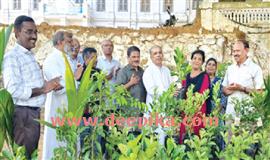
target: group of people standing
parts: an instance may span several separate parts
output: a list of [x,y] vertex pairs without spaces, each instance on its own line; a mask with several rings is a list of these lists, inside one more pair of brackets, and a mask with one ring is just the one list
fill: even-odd
[[[79,83],[85,70],[91,59],[97,56],[97,49],[86,46],[79,55],[80,43],[71,33],[64,31],[59,31],[54,34],[52,41],[54,47],[52,53],[47,56],[41,69],[35,59],[31,49],[34,48],[37,40],[37,29],[34,21],[31,17],[23,16],[16,17],[14,30],[17,41],[13,49],[5,54],[3,65],[3,75],[4,85],[11,94],[15,105],[15,110],[13,119],[14,137],[16,144],[26,146],[27,156],[29,157],[36,148],[37,150],[40,133],[40,126],[38,122],[33,119],[40,119],[40,108],[45,102],[45,121],[50,121],[52,117],[57,116],[57,109],[67,107],[67,99],[65,87],[65,72],[66,68],[63,54],[64,52],[67,57],[77,82]],[[132,97],[137,98],[140,102],[144,102],[149,106],[148,113],[151,113],[152,109],[149,105],[153,102],[154,96],[159,96],[168,89],[173,82],[170,71],[163,63],[163,52],[161,46],[155,45],[150,48],[150,58],[152,63],[144,70],[140,65],[140,57],[141,53],[138,47],[132,46],[127,49],[127,54],[128,64],[122,68],[120,62],[113,58],[113,42],[110,40],[105,40],[101,42],[102,56],[98,58],[93,67],[93,72],[104,72],[109,83],[115,85],[123,85],[130,93]],[[216,77],[217,65],[217,61],[213,58],[207,59],[204,72],[202,68],[205,61],[205,53],[201,50],[194,51],[191,55],[191,65],[192,69],[183,82],[183,87],[188,88],[192,83],[194,86],[193,92],[204,93],[207,89],[211,90],[213,84],[222,79],[222,97],[228,97],[228,102],[226,102],[226,98],[222,98],[223,103],[226,113],[235,116],[235,112],[232,100],[234,97],[239,98],[249,97],[252,91],[263,89],[263,77],[261,68],[253,62],[247,55],[249,47],[248,43],[243,40],[239,40],[234,43],[232,55],[237,63],[229,66],[224,78]],[[53,155],[53,149],[62,145],[64,145],[56,140],[56,134],[55,130],[45,126],[44,136],[43,153],[42,159],[51,159]],[[206,115],[210,114],[213,107],[210,96],[204,103],[197,114]],[[183,143],[183,136],[185,132],[185,126],[181,125],[180,130],[180,139],[179,143]],[[164,131],[160,127],[157,132],[161,135],[160,143],[164,143]],[[200,128],[205,127],[201,125],[193,128],[195,134],[199,134]],[[90,111],[86,109],[83,116],[89,116]]]

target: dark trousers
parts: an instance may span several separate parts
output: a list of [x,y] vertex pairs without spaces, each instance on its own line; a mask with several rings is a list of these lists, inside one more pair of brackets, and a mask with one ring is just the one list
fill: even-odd
[[15,143],[19,145],[20,146],[25,146],[27,159],[28,158],[29,160],[31,158],[31,154],[38,148],[38,144],[40,135],[40,126],[39,122],[38,122],[33,119],[40,119],[40,108],[37,108],[25,106],[21,106],[15,105],[15,108],[13,120],[13,131]]

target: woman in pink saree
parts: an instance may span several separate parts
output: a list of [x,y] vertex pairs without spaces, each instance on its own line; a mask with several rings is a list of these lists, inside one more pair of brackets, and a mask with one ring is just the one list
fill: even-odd
[[[191,62],[192,70],[191,72],[187,74],[186,78],[182,83],[182,85],[187,89],[192,83],[194,86],[193,93],[197,92],[202,94],[203,93],[207,90],[211,91],[210,90],[210,79],[207,73],[202,71],[201,69],[205,59],[205,55],[203,50],[197,50],[192,53],[191,58]],[[203,104],[200,109],[194,116],[202,119],[202,117],[207,115],[210,114],[211,110],[211,103],[210,99],[211,95]],[[186,123],[181,122],[180,127],[180,134],[179,143],[182,145],[186,134]],[[205,127],[203,123],[197,124],[199,125],[192,125],[191,130],[192,128],[194,135],[199,135],[199,133],[200,129]],[[182,118],[184,118],[186,113],[182,113]]]

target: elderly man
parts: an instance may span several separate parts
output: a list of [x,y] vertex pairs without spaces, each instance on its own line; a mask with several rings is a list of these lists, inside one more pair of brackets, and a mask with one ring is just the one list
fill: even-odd
[[[152,64],[147,68],[146,69],[143,75],[143,82],[147,92],[146,100],[146,104],[148,104],[150,114],[152,112],[152,108],[150,106],[154,99],[154,96],[160,96],[163,92],[167,90],[172,82],[172,78],[170,74],[170,70],[166,67],[163,64],[163,54],[162,49],[160,46],[154,45],[150,50],[150,57],[152,61]],[[156,131],[159,135],[159,140],[160,144],[164,144],[166,135],[160,125],[159,127]],[[145,117],[149,116],[147,113]]]
[[34,57],[33,52],[30,50],[35,47],[35,44],[37,40],[37,29],[34,20],[30,17],[24,16],[20,16],[15,19],[14,25],[14,30],[17,41],[14,48],[12,50],[5,54],[3,62],[3,76],[4,86],[9,92],[12,96],[15,107],[14,115],[13,120],[13,131],[15,143],[19,145],[25,146],[26,150],[26,155],[29,160],[33,151],[38,148],[38,143],[40,135],[40,124],[33,119],[40,119],[40,107],[44,104],[46,96],[45,94],[53,90],[57,90],[60,86],[59,81],[59,77],[56,76],[48,81],[44,81],[41,70],[39,66]]
[[[45,105],[45,121],[50,122],[52,117],[56,118],[57,116],[57,110],[60,109],[64,109],[68,105],[66,92],[65,85],[65,72],[66,68],[64,58],[62,54],[67,54],[67,51],[70,50],[72,41],[72,37],[70,37],[70,33],[69,33],[62,31],[58,31],[53,37],[53,44],[54,48],[52,53],[48,55],[48,56],[45,60],[43,66],[44,75],[47,80],[53,79],[55,77],[61,76],[60,85],[61,83],[62,88],[61,90],[48,93]],[[43,155],[42,159],[44,160],[51,159],[53,156],[53,150],[58,147],[59,147],[64,144],[59,142],[56,139],[56,134],[55,130],[46,126],[45,127],[44,134]]]
[[[153,101],[155,93],[158,97],[159,96],[165,91],[167,90],[172,82],[172,78],[170,74],[170,70],[165,66],[163,64],[163,55],[162,48],[159,46],[153,46],[150,50],[150,57],[152,62],[149,66],[145,71],[143,75],[143,82],[147,92],[146,101],[147,104],[151,104]],[[151,107],[150,110],[151,112]],[[155,92],[156,89],[156,93]]]
[[102,40],[101,46],[104,56],[98,58],[97,67],[107,74],[106,78],[108,79],[110,84],[115,84],[116,82],[116,76],[117,72],[120,68],[121,65],[120,65],[119,61],[115,60],[112,55],[114,47],[112,41],[110,40],[104,40],[103,42]]
[[124,85],[125,88],[130,92],[131,96],[138,99],[139,101],[144,102],[145,102],[146,98],[146,92],[145,88],[143,84],[142,78],[144,70],[139,66],[140,64],[140,50],[139,48],[135,46],[130,46],[127,51],[128,63],[124,68],[120,70],[117,76],[117,80],[116,83]]
[[224,86],[223,89],[224,94],[228,96],[228,101],[226,109],[226,114],[231,115],[235,118],[236,115],[233,103],[232,102],[234,98],[241,100],[249,97],[249,95],[252,91],[261,90],[264,88],[263,76],[261,68],[250,59],[247,54],[248,54],[249,46],[248,42],[243,40],[237,40],[233,46],[233,51],[232,55],[233,55],[236,63],[229,66],[226,72],[222,85]]

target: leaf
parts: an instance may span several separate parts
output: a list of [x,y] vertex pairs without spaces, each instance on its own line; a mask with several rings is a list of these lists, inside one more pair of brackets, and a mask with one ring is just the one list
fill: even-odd
[[1,134],[0,141],[0,151],[2,150],[3,144],[6,139],[7,144],[12,146],[13,142],[13,128],[12,123],[14,108],[14,106],[11,95],[9,93],[6,89],[0,89],[0,130]]
[[78,108],[77,94],[76,89],[74,77],[74,75],[71,68],[70,64],[65,53],[62,53],[62,55],[64,58],[66,70],[65,71],[65,79],[66,87],[66,91],[68,102],[68,112],[75,113],[77,108]]
[[[5,132],[7,131],[3,127],[0,128],[0,153],[1,152],[4,144],[4,141],[5,141]],[[1,117],[0,117],[1,118]],[[1,119],[0,120],[1,120]]]
[[2,153],[4,157],[10,160],[14,159],[13,158],[13,157],[12,153],[11,153],[6,150],[5,149]]
[[6,47],[7,44],[11,33],[12,27],[13,29],[13,24],[12,24],[8,26],[7,29],[5,27],[1,29],[3,30],[0,31],[0,74],[1,72],[3,59]]
[[170,155],[175,146],[173,141],[172,138],[169,138],[167,141],[167,154]]
[[135,137],[137,138],[133,140],[128,142],[128,147],[131,148],[136,147],[142,136],[142,134],[141,134],[137,137]]
[[97,141],[95,141],[96,147],[99,153],[102,153],[102,151],[100,143]]
[[118,144],[118,147],[122,154],[125,154],[123,155],[127,156],[128,147],[126,145],[122,144]]
[[[92,67],[94,63],[96,60],[96,55],[90,62],[87,66],[87,67],[82,77],[80,85],[78,92],[78,103],[82,103],[77,107],[77,113],[76,111],[75,116],[81,116],[84,110],[84,107],[86,103],[87,97],[88,99],[90,93],[88,92],[90,87],[93,82],[92,78],[90,81],[91,70],[92,72]],[[94,90],[92,90],[92,93],[96,91]]]
[[0,73],[2,68],[2,63],[4,55],[5,49],[5,31],[4,33],[5,29],[6,28],[2,28],[2,30],[0,32]]
[[52,123],[47,122],[43,120],[35,119],[37,121],[41,124],[48,126],[48,127],[56,129],[57,127],[52,125]]
[[[14,24],[10,24],[6,30],[5,33],[5,47],[6,47],[10,37],[11,32],[14,26]],[[5,51],[5,48],[4,49]]]

